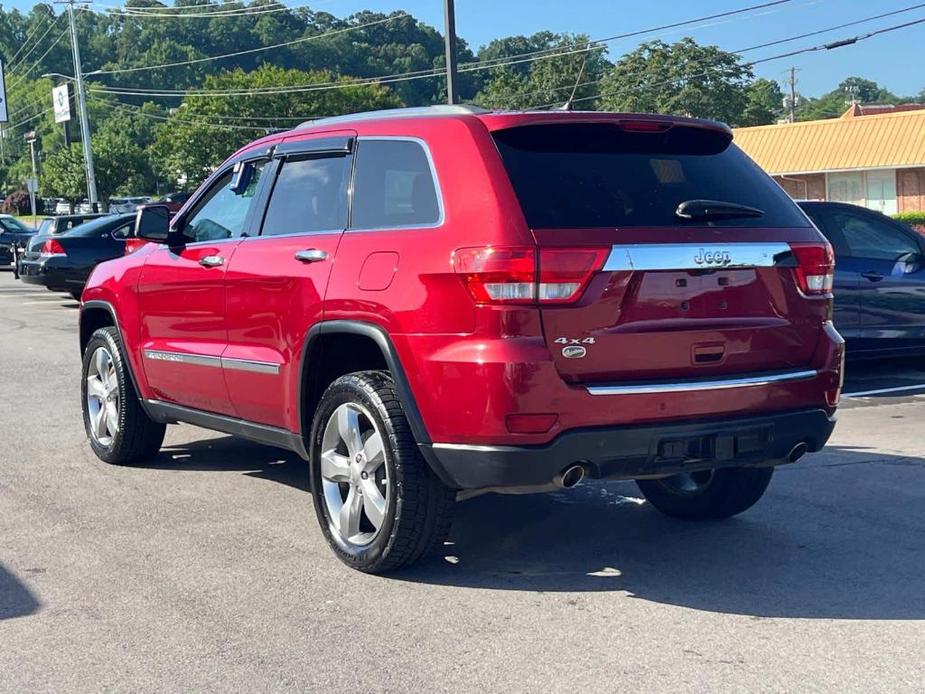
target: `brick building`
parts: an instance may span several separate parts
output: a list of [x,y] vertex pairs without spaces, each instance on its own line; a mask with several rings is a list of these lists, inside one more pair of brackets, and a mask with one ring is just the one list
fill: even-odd
[[902,107],[872,107],[852,106],[841,118],[735,129],[735,142],[779,183],[793,198],[842,201],[865,206],[889,214],[900,212],[925,211],[925,105],[906,105]]

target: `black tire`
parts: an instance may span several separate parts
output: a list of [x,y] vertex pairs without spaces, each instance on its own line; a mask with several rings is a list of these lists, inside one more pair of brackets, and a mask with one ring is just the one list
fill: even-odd
[[[310,451],[311,488],[317,517],[325,538],[338,558],[350,567],[366,573],[382,573],[410,565],[442,546],[449,532],[456,494],[439,480],[422,457],[404,414],[390,374],[383,371],[367,371],[349,374],[339,378],[325,391],[316,410],[311,430]],[[354,544],[341,536],[331,516],[322,482],[321,463],[322,443],[327,425],[338,409],[347,403],[362,408],[380,434],[383,444],[385,473],[388,477],[382,484],[389,490],[382,524],[368,544]],[[326,481],[329,491],[339,493],[339,488]]]
[[645,497],[656,509],[669,516],[685,519],[697,520],[724,519],[741,513],[753,506],[763,495],[773,475],[773,467],[734,467],[692,473],[688,476],[696,481],[685,490],[680,482],[681,476],[651,480],[637,480],[637,484]]
[[82,294],[82,290],[74,290],[69,292],[69,293],[72,297],[74,299],[78,302],[82,301],[81,300]]
[[[165,437],[166,425],[155,422],[148,417],[142,407],[127,369],[118,332],[115,327],[104,327],[95,331],[84,350],[81,386],[81,396],[84,426],[93,452],[104,462],[119,465],[143,463],[157,455]],[[118,405],[117,415],[118,431],[101,442],[93,432],[90,419],[90,405],[88,401],[88,378],[91,368],[91,363],[100,347],[111,356],[112,372],[117,381]]]

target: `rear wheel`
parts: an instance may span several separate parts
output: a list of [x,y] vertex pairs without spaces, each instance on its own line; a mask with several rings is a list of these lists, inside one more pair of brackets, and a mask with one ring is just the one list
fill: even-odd
[[773,474],[773,467],[733,467],[684,473],[656,480],[637,480],[637,484],[645,497],[653,506],[666,515],[687,519],[718,519],[727,518],[745,511],[755,504],[762,496],[767,488]]
[[102,461],[113,464],[127,464],[143,462],[155,456],[159,450],[167,427],[150,419],[142,408],[127,369],[118,332],[113,326],[95,330],[84,352],[81,390],[84,425],[93,451]]
[[455,494],[438,480],[421,456],[402,409],[391,378],[387,372],[370,371],[349,374],[338,379],[326,390],[315,413],[311,441],[311,479],[315,509],[323,534],[336,555],[349,566],[368,573],[380,573],[411,564],[442,545],[449,531]]

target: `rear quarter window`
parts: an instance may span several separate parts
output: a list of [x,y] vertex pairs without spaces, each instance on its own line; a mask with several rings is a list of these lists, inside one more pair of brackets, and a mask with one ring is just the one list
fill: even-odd
[[[494,132],[494,139],[529,226],[537,228],[622,227],[657,227],[691,225],[746,227],[807,227],[807,220],[784,191],[722,133],[677,126],[666,132],[652,133],[626,132],[614,124],[582,124],[527,126]],[[674,215],[681,202],[698,199],[728,202],[761,209],[762,217],[687,222]]]

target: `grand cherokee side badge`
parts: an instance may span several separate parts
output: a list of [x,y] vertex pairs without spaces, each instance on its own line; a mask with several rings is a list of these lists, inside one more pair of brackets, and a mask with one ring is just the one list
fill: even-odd
[[567,345],[561,351],[563,358],[576,359],[585,357],[587,353],[587,349],[581,345],[591,344],[595,344],[595,337],[578,338],[558,337],[553,341],[557,344]]
[[571,345],[563,348],[562,351],[562,357],[570,359],[576,359],[585,357],[587,353],[586,348],[580,345]]

